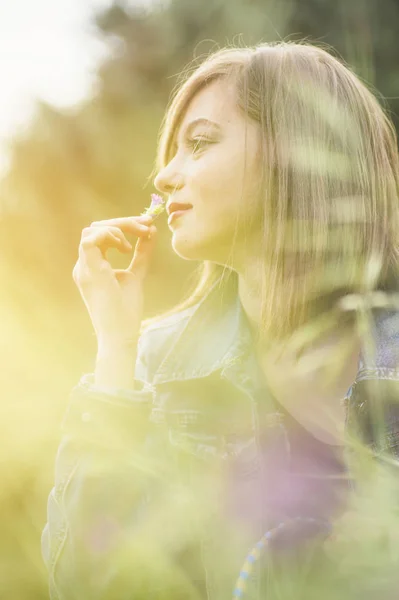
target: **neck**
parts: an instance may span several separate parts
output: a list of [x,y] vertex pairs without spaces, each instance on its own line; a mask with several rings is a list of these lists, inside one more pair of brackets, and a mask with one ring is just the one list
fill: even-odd
[[243,275],[239,273],[238,280],[238,292],[241,304],[248,321],[252,334],[256,337],[259,332],[261,321],[261,305],[262,295],[261,282],[258,269],[250,269]]
[[[301,360],[288,348],[281,354],[275,344],[265,344],[259,339],[262,297],[268,292],[262,289],[260,271],[255,262],[246,271],[238,274],[238,291],[240,300],[255,341],[255,350],[268,386],[278,400],[299,422],[319,439],[327,443],[338,445],[343,444],[345,409],[340,402],[355,379],[357,374],[360,349],[360,343],[355,331],[351,327],[338,328],[322,337],[303,354]],[[277,349],[275,360],[274,353]]]

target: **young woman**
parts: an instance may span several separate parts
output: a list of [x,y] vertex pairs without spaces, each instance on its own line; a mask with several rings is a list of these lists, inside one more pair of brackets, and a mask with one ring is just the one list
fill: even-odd
[[[357,484],[348,458],[361,443],[379,456],[398,455],[398,411],[395,407],[399,321],[393,294],[398,277],[398,157],[394,128],[370,90],[347,67],[323,49],[308,44],[282,43],[246,48],[228,48],[211,55],[181,83],[167,112],[160,142],[156,187],[166,201],[173,250],[183,259],[201,262],[202,270],[192,295],[168,314],[142,324],[143,284],[157,236],[153,216],[118,218],[93,223],[83,231],[74,276],[96,332],[98,347],[94,373],[84,376],[71,395],[56,465],[56,482],[49,499],[48,523],[43,534],[43,552],[49,567],[51,598],[205,598],[209,600],[270,597],[281,584],[300,581],[303,565],[332,538],[335,520],[345,513]],[[127,270],[114,270],[105,256],[108,247],[131,253],[127,233],[138,237],[131,262]],[[319,551],[312,562],[314,577],[328,567]]]

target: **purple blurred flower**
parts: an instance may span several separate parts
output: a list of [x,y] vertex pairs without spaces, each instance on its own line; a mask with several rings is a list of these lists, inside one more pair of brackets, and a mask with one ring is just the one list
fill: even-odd
[[157,194],[153,193],[152,195],[151,193],[151,205],[147,208],[145,210],[142,214],[143,215],[150,215],[154,217],[158,216],[159,215],[165,210],[166,204],[162,197]]

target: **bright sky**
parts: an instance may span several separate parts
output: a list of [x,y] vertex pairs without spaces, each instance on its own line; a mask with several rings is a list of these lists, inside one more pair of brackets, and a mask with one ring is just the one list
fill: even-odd
[[29,121],[33,112],[35,99],[39,98],[59,107],[70,106],[80,102],[90,93],[94,79],[94,70],[107,52],[106,46],[96,37],[94,27],[89,23],[93,13],[112,4],[112,0],[0,0],[0,174],[6,169],[8,159],[5,140],[26,125]]

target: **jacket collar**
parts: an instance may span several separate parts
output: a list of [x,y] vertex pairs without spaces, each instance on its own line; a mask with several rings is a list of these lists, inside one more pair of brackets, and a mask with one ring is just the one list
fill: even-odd
[[364,379],[399,379],[399,309],[380,309],[374,316],[369,333],[363,336],[362,352],[360,360],[359,369],[356,381]]
[[[250,370],[249,376],[256,377],[257,370],[251,353],[252,345],[252,336],[247,319],[238,295],[238,276],[230,270],[226,276],[218,279],[207,294],[193,309],[169,351],[163,359],[154,376],[154,384],[205,377],[216,371],[231,367],[236,369],[239,364]],[[367,378],[399,378],[399,309],[384,309],[375,313],[369,335],[364,336],[356,381]]]
[[170,350],[161,363],[154,376],[154,384],[165,383],[170,381],[194,379],[208,376],[213,372],[238,363],[251,346],[252,337],[246,316],[239,299],[238,290],[238,279],[236,274],[230,270],[226,276],[218,279],[206,295],[193,309],[181,332],[177,336]]

